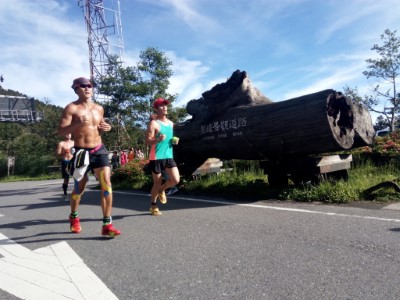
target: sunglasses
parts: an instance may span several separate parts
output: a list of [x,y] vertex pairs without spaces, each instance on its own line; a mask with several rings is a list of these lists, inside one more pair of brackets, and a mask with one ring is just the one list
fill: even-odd
[[90,84],[80,84],[80,87],[83,88],[92,88],[92,85]]

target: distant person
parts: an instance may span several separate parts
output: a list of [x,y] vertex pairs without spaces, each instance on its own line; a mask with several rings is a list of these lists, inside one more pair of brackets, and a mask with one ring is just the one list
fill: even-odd
[[111,163],[112,169],[116,169],[119,168],[120,164],[120,157],[118,156],[118,152],[116,151],[114,151],[112,156],[111,159]]
[[126,165],[128,160],[127,159],[127,155],[125,151],[123,149],[120,153],[120,156],[121,166],[125,166]]
[[64,140],[58,143],[57,150],[57,154],[61,159],[61,175],[63,179],[64,180],[62,185],[63,193],[64,200],[68,201],[67,188],[68,190],[69,178],[69,172],[68,168],[70,161],[71,160],[73,156],[71,152],[71,150],[74,146],[74,141],[71,140],[71,135],[70,133],[64,136]]
[[133,161],[135,156],[134,148],[130,148],[127,159],[128,163],[129,162]]
[[121,234],[121,232],[113,226],[111,217],[113,197],[110,176],[110,168],[108,156],[108,151],[102,143],[101,133],[111,131],[111,126],[104,119],[104,110],[102,106],[93,102],[92,97],[93,93],[91,80],[81,77],[73,80],[72,88],[78,96],[78,100],[70,103],[64,108],[58,129],[58,134],[62,136],[71,134],[75,144],[75,152],[71,164],[71,174],[73,174],[75,186],[70,200],[71,212],[69,217],[71,233],[79,233],[81,230],[80,220],[78,216],[78,209],[82,195],[85,189],[88,178],[88,173],[90,169],[99,180],[101,188],[101,205],[103,216],[103,223],[101,233],[103,236],[113,237]]
[[[157,206],[157,197],[161,203],[165,204],[167,201],[165,190],[178,184],[180,180],[179,171],[173,157],[173,149],[172,145],[173,135],[173,123],[167,117],[169,100],[159,98],[154,101],[153,105],[155,112],[155,116],[150,121],[147,128],[145,142],[150,146],[149,165],[151,171],[153,182],[150,199],[151,201],[150,213],[155,216],[162,215]],[[162,171],[165,171],[168,176],[168,178],[163,184]]]
[[136,155],[137,158],[141,160],[142,159],[144,159],[144,155],[141,149],[138,149]]

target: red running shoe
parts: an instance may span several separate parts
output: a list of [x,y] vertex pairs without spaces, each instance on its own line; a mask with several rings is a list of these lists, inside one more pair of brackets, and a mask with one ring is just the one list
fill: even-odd
[[79,233],[81,230],[80,221],[79,217],[73,218],[71,216],[69,217],[70,223],[70,231],[74,233]]
[[112,224],[110,222],[110,224],[102,226],[102,235],[105,236],[113,237],[117,236],[121,234],[121,231],[114,228]]

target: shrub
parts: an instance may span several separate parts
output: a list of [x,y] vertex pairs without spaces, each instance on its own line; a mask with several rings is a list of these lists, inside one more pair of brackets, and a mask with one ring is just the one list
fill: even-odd
[[7,176],[8,170],[8,161],[6,156],[4,156],[0,155],[0,178],[6,176]]
[[283,191],[281,195],[280,195],[282,199],[289,200],[293,200],[305,202],[313,202],[336,203],[346,203],[360,199],[360,193],[352,185],[347,182],[340,180],[336,182],[329,180],[327,180],[322,182],[317,185],[305,184],[301,187],[297,187]]
[[148,162],[148,160],[143,160],[135,159],[129,162],[125,165],[119,168],[112,171],[111,180],[115,188],[137,188],[135,189],[147,187],[152,178],[145,174],[143,168]]
[[376,137],[373,145],[354,149],[351,152],[356,160],[363,161],[371,160],[374,164],[379,166],[389,164],[387,163],[398,165],[400,156],[400,131],[396,131],[382,137]]
[[365,194],[366,190],[384,181],[394,180],[400,176],[399,169],[390,164],[380,166],[376,166],[369,160],[358,162],[350,171],[350,175],[348,181],[338,180],[340,181],[327,180],[323,181],[319,184],[314,185],[310,184],[306,184],[302,186],[290,188],[282,191],[281,195],[281,199],[311,202],[317,201],[327,203],[347,203],[360,200],[375,200],[377,201],[400,200],[400,194],[387,188],[378,190],[369,195]]
[[33,177],[44,174],[48,174],[48,166],[53,163],[53,157],[48,155],[40,156],[31,155],[29,156],[20,156],[15,158],[14,175],[21,175]]

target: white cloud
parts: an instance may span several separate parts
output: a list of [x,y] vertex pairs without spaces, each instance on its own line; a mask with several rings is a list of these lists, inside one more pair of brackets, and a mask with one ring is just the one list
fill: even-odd
[[165,3],[172,6],[172,7],[175,12],[176,16],[180,17],[188,26],[194,28],[192,29],[197,29],[206,27],[211,29],[214,28],[216,24],[209,18],[197,11],[195,6],[199,2],[190,0],[161,0],[160,3]]
[[191,61],[185,58],[179,57],[173,52],[165,52],[166,56],[173,62],[172,68],[173,72],[173,75],[170,79],[170,84],[168,92],[172,94],[179,94],[177,104],[178,106],[185,104],[187,101],[201,97],[201,93],[205,90],[201,90],[204,86],[205,77],[209,71],[209,67],[205,66],[199,61]]
[[[1,35],[7,42],[2,46],[0,59],[1,71],[5,80],[2,86],[6,89],[12,89],[42,100],[47,97],[51,103],[63,106],[76,98],[70,87],[73,79],[80,76],[89,76],[89,66],[87,38],[84,22],[82,16],[82,23],[74,22],[68,19],[65,14],[68,6],[59,2],[49,0],[45,2],[39,1],[0,1],[0,11],[7,14],[7,19],[0,15],[1,23]],[[8,26],[13,29],[8,32]],[[76,10],[81,10],[76,6]]]
[[[396,7],[398,7],[398,1],[396,0],[377,1],[373,0],[358,0],[354,1],[348,1],[345,6],[341,4],[338,8],[338,1],[333,1],[327,2],[335,12],[324,17],[326,21],[317,33],[317,44],[321,44],[327,42],[334,34],[345,34],[349,35],[354,34],[354,39],[358,39],[359,35],[363,36],[368,35],[373,39],[376,40],[377,36],[382,33],[382,28],[388,28],[394,25],[399,27],[399,16]],[[354,30],[349,29],[355,26]]]

